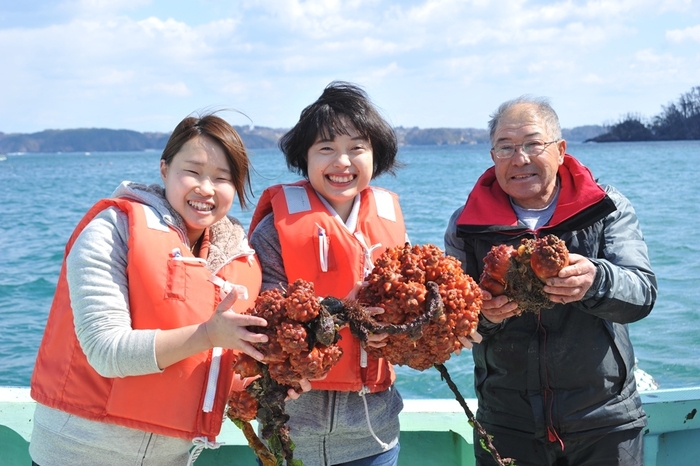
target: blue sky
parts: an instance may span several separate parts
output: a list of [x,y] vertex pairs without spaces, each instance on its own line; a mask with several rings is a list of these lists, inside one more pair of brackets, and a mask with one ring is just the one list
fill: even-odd
[[231,123],[284,128],[294,125],[302,108],[316,99],[331,80],[346,80],[362,85],[393,126],[485,128],[490,114],[501,102],[525,94],[550,97],[564,128],[593,124],[614,123],[630,112],[649,119],[700,82],[700,0],[574,0],[552,1],[518,0],[306,0],[151,0],[72,0],[68,1],[0,0],[0,132],[10,133],[88,127],[169,132],[186,114],[207,109],[237,109],[249,118],[230,112],[223,114]]

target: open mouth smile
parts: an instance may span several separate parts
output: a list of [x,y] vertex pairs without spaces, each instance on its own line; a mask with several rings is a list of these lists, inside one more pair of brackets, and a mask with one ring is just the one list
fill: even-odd
[[529,173],[527,174],[523,174],[515,175],[511,176],[511,179],[516,180],[524,180],[536,176],[533,174]]
[[188,205],[194,209],[198,211],[209,212],[213,210],[215,205],[204,202],[192,201],[187,201]]
[[356,178],[356,175],[348,174],[344,174],[346,175],[326,175],[327,179],[334,183],[340,183],[340,184],[353,182],[352,181]]

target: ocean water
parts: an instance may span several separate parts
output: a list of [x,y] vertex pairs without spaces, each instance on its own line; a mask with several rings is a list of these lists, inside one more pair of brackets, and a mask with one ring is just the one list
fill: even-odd
[[[65,243],[77,222],[94,202],[109,195],[121,181],[158,182],[158,152],[132,153],[77,153],[9,155],[0,165],[0,385],[28,386],[36,353],[40,342],[58,276]],[[600,182],[613,184],[631,200],[637,212],[659,283],[659,296],[655,308],[647,318],[629,326],[640,367],[653,376],[663,389],[700,385],[700,244],[697,233],[700,229],[700,186],[696,174],[696,161],[700,151],[700,141],[673,142],[590,144],[570,143],[568,151],[589,167]],[[385,175],[372,182],[399,193],[411,241],[415,244],[431,243],[442,247],[444,230],[451,213],[463,203],[477,178],[490,164],[487,145],[417,146],[400,148],[399,158],[405,165],[394,177]],[[397,370],[397,385],[405,398],[452,398],[452,394],[434,369],[421,372],[400,366]],[[281,153],[275,149],[250,151],[254,170],[252,181],[256,197],[269,184],[297,180],[297,176],[288,172]],[[448,370],[465,397],[473,397],[471,354],[465,351],[447,361]],[[235,205],[231,213],[247,225],[251,214]]]

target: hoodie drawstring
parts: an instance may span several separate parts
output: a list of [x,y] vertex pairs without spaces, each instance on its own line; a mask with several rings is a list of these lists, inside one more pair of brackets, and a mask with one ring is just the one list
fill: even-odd
[[197,437],[192,440],[193,446],[190,451],[188,459],[187,466],[193,466],[195,462],[201,453],[205,448],[210,449],[218,449],[222,444],[215,442],[211,442],[205,437]]
[[367,402],[365,396],[366,394],[370,393],[369,389],[364,385],[358,393],[361,398],[362,398],[364,406],[367,424],[370,432],[379,445],[382,447],[383,451],[387,451],[390,449],[390,445],[386,443],[379,439],[373,430],[370,419]]

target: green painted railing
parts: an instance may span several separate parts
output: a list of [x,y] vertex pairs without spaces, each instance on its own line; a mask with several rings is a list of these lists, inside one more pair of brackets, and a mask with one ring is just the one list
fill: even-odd
[[[472,432],[463,409],[453,400],[405,400],[405,407],[400,415],[401,429],[401,451],[399,466],[424,466],[428,465],[461,466],[474,466]],[[645,432],[645,466],[671,466],[700,464],[700,388],[659,390],[642,394],[644,408],[649,418],[649,424]],[[8,466],[27,466],[31,464],[28,452],[34,407],[27,388],[0,387],[0,464]],[[242,465],[255,465],[255,458],[240,430],[230,422],[225,422],[217,441],[224,444],[218,449],[204,451],[196,462],[197,466]],[[467,401],[471,411],[476,412],[476,399]]]

